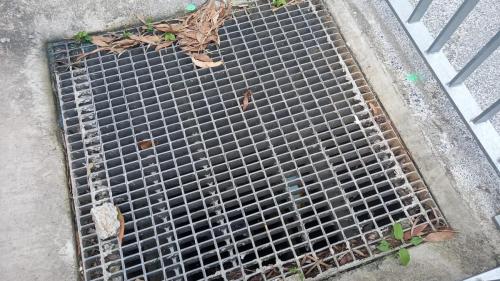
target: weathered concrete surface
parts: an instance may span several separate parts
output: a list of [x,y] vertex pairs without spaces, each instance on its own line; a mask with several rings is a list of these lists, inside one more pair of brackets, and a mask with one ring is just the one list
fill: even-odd
[[[495,228],[490,216],[500,212],[500,179],[495,173],[455,112],[452,106],[411,44],[384,0],[325,0],[350,48],[374,90],[397,128],[415,160],[437,202],[451,226],[460,232],[454,240],[443,243],[427,244],[410,249],[412,261],[408,267],[399,266],[396,259],[389,257],[329,279],[331,280],[459,280],[500,265],[500,251],[499,232]],[[414,84],[404,80],[407,73],[418,73],[422,78],[421,82]]]
[[105,1],[34,0],[20,1],[0,0],[0,106],[0,157],[2,161],[0,172],[0,248],[0,280],[76,280],[78,268],[76,262],[69,194],[66,182],[64,158],[61,146],[57,139],[58,133],[54,102],[49,78],[45,46],[45,42],[71,36],[80,30],[98,31],[136,23],[138,14],[157,18],[166,17],[182,10],[189,1],[184,0],[166,1],[155,0],[125,1],[114,0]]
[[[45,53],[45,42],[70,36],[80,30],[99,31],[137,22],[134,15],[138,14],[165,17],[183,8],[187,0],[103,1],[36,0],[20,1],[0,0],[0,105],[0,155],[2,162],[0,173],[0,207],[3,212],[0,218],[0,280],[75,280],[77,275],[72,228],[62,149],[57,140],[57,127]],[[417,161],[438,202],[452,226],[461,231],[456,240],[440,244],[428,244],[411,249],[412,262],[408,269],[397,265],[395,259],[387,258],[338,276],[336,280],[457,280],[498,265],[500,260],[498,234],[491,223],[490,215],[500,210],[498,186],[500,182],[445,98],[425,68],[417,53],[409,49],[409,42],[400,29],[394,28],[397,24],[382,0],[327,0],[335,15],[348,42],[352,43],[354,53]],[[404,81],[405,74],[417,71],[423,76],[425,83],[414,85]]]

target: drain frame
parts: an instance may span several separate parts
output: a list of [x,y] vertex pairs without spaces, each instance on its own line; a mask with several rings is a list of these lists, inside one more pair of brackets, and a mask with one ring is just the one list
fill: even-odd
[[[334,272],[346,270],[387,254],[374,251],[377,242],[387,235],[395,214],[403,210],[406,229],[410,226],[408,219],[419,217],[423,223],[446,224],[404,146],[369,87],[331,17],[317,1],[284,7],[271,16],[271,6],[262,2],[244,11],[237,11],[221,30],[221,47],[208,49],[211,56],[225,60],[224,66],[211,69],[194,69],[188,58],[173,46],[159,54],[142,46],[129,51],[124,58],[98,53],[71,67],[69,79],[63,68],[82,52],[91,50],[93,46],[79,46],[67,41],[49,44],[49,61],[64,130],[75,208],[85,280],[112,279],[189,280],[197,269],[186,271],[187,262],[207,267],[218,263],[220,271],[200,269],[203,279],[277,279],[292,275],[293,265],[307,274],[328,271],[312,261],[319,260],[331,266]],[[387,190],[363,198],[363,192],[371,192],[370,188],[384,188],[384,183],[355,183],[347,178],[364,174],[381,174],[390,179],[398,178],[399,183],[386,182],[398,197],[388,203],[398,202],[403,208],[409,199],[417,201],[420,212],[411,215],[409,209],[392,211],[382,206],[390,222],[365,233],[355,214],[362,215],[354,209],[364,205],[370,214],[370,203]],[[143,203],[146,207],[123,209],[128,231],[122,248],[115,239],[104,241],[95,240],[88,214],[91,208],[110,199],[119,206]],[[388,158],[371,165],[350,166],[345,158],[357,155],[360,163],[363,157],[350,149],[370,139],[362,122],[368,120],[374,136],[380,137],[376,144]],[[114,151],[132,148],[145,134],[136,134],[132,116],[141,118],[141,109],[145,120],[154,119],[146,125],[150,137],[159,142],[150,149],[127,153],[118,160],[123,161],[135,152],[137,160],[120,165]],[[189,168],[186,154],[192,161],[204,144],[212,175],[215,195],[196,194],[195,181],[207,186],[201,157]],[[105,133],[91,125],[106,108],[105,94],[109,99],[111,118],[114,129]],[[291,250],[294,262],[275,260],[274,265],[266,264],[265,246],[277,255]],[[199,242],[198,238],[178,237],[194,225],[215,239]],[[243,224],[249,234],[265,229],[240,248],[233,236],[243,232],[238,224]],[[247,112],[240,112],[241,93],[249,87],[255,93]],[[164,187],[175,173],[183,173],[178,182],[185,187],[175,191]],[[226,268],[228,248],[239,264],[251,265],[248,272],[237,266]],[[343,240],[328,244],[328,249],[314,245],[319,239],[341,235]],[[250,214],[232,221],[238,210],[237,205],[256,201],[246,206]],[[293,240],[318,230],[322,236],[294,244]],[[298,28],[292,17],[284,16],[298,11],[306,27]],[[184,246],[178,262],[167,264],[178,248],[193,242],[194,246]],[[207,206],[215,201],[226,202],[221,214]],[[115,118],[125,112],[129,115],[131,130]],[[171,198],[166,209],[159,212],[161,203],[149,203],[153,200]],[[91,92],[90,106],[78,96],[89,88]],[[299,174],[311,172],[303,178],[323,180],[309,187]],[[277,223],[283,225],[285,237],[272,240],[280,230],[272,226]],[[111,134],[125,136],[117,147],[112,146]],[[307,224],[329,216],[334,220],[311,227]],[[204,247],[213,248],[204,256],[188,256]],[[172,220],[174,231],[160,232],[158,225],[167,225]],[[111,75],[106,74],[104,66],[117,61],[117,73],[107,69]],[[102,67],[102,77],[92,79],[92,69]],[[329,199],[312,207],[305,205],[323,196]],[[348,119],[334,118],[335,110],[348,113]],[[245,263],[242,255],[252,251],[256,258]],[[155,183],[154,171],[166,173],[165,178]],[[199,82],[200,90],[185,81],[196,78]],[[144,180],[144,187],[131,187],[130,182]],[[67,56],[56,57],[62,43]],[[281,243],[292,245],[291,249],[275,249]],[[136,83],[121,76],[132,72]],[[332,95],[320,92],[325,89],[336,89]],[[344,200],[344,205],[334,207],[335,200]],[[212,104],[203,105],[204,100],[221,100]],[[377,171],[376,165],[394,165]],[[256,40],[266,32],[272,37]],[[142,271],[143,275],[128,274],[134,270]],[[150,226],[138,225],[150,218]],[[261,208],[261,204],[272,204],[276,207]],[[284,204],[293,210],[282,213]],[[352,137],[357,131],[360,138],[353,141]],[[137,85],[138,92],[126,91]],[[290,235],[288,228],[300,229]],[[298,213],[299,221],[289,222]],[[320,49],[319,53],[308,53],[314,48]],[[154,90],[140,88],[152,84]],[[155,248],[158,256],[148,256]],[[168,86],[171,92],[158,92]],[[359,257],[364,250],[369,257]],[[284,153],[289,147],[297,151]],[[238,192],[229,189],[233,183]],[[254,222],[260,216],[265,222]],[[312,148],[316,140],[320,148]],[[205,263],[215,256],[217,261]],[[321,256],[326,249],[330,256]],[[240,31],[242,36],[230,37]],[[201,136],[192,135],[197,129]],[[263,179],[270,185],[266,190]],[[280,84],[288,78],[291,83]],[[266,141],[273,147],[267,150]],[[298,36],[287,36],[295,31]],[[330,106],[334,111],[323,111]],[[359,232],[350,236],[349,231]],[[141,233],[149,237],[141,239]]]

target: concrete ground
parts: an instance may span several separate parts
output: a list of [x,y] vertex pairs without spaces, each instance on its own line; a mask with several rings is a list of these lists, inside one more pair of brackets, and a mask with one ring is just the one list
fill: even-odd
[[[3,211],[0,221],[0,280],[76,280],[78,268],[75,257],[74,239],[63,152],[59,143],[54,103],[49,77],[45,49],[45,42],[73,35],[80,30],[95,31],[110,29],[137,22],[134,15],[139,14],[157,17],[166,17],[183,8],[188,1],[184,0],[161,1],[157,0],[115,0],[94,2],[61,0],[37,0],[15,1],[0,0],[0,104],[4,107],[0,111],[0,154],[3,164],[0,173],[0,207]],[[354,54],[410,150],[450,224],[460,232],[455,240],[437,244],[427,244],[411,249],[412,263],[408,268],[401,267],[390,257],[334,277],[330,280],[458,280],[499,265],[500,261],[498,234],[491,221],[491,216],[500,212],[500,180],[488,163],[430,74],[386,5],[383,0],[326,0]],[[419,73],[424,81],[415,84],[405,81],[406,73]],[[480,87],[490,88],[489,82],[477,82]],[[491,65],[488,71],[498,76],[498,71]],[[499,4],[492,0],[491,4],[498,10]]]
[[19,1],[0,0],[0,105],[0,158],[2,162],[0,173],[0,249],[0,280],[77,280],[78,267],[75,257],[74,237],[63,151],[59,141],[54,102],[48,70],[45,45],[48,41],[69,37],[81,30],[98,31],[138,23],[136,15],[145,15],[155,17],[166,17],[184,9],[188,0],[163,1],[159,0],[125,1],[120,0],[106,1],[35,0]]

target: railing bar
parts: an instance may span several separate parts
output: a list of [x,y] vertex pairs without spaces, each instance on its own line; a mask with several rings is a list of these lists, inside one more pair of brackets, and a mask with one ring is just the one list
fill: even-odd
[[465,0],[458,9],[438,35],[427,51],[427,52],[431,53],[439,51],[449,39],[456,30],[475,6],[479,0]]
[[499,99],[496,101],[491,105],[483,111],[476,117],[472,120],[473,124],[474,122],[475,124],[484,122],[490,119],[497,113],[500,111],[500,99]]
[[408,19],[408,23],[411,23],[419,21],[423,16],[432,2],[432,0],[420,0],[417,4],[412,13]]
[[455,86],[463,82],[467,79],[469,75],[475,71],[477,67],[483,63],[485,59],[489,57],[500,45],[500,30],[490,41],[480,49],[476,55],[463,67],[449,83],[450,86]]

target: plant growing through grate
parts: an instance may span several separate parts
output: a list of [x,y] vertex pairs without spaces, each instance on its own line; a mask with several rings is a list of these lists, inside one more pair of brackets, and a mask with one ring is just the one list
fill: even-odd
[[[355,63],[331,18],[319,3],[306,2],[282,7],[274,13],[270,4],[260,2],[244,11],[236,11],[220,30],[220,47],[211,46],[209,52],[214,59],[225,61],[222,66],[209,69],[195,69],[190,59],[175,46],[157,52],[144,46],[133,48],[118,56],[101,52],[74,63],[75,57],[96,47],[65,40],[50,44],[49,57],[62,120],[67,150],[84,280],[278,280],[293,275],[311,277],[326,271],[336,272],[356,266],[385,254],[376,249],[377,244],[390,233],[390,225],[399,220],[407,230],[415,220],[435,226],[445,223],[422,180]],[[125,218],[126,228],[123,244],[119,246],[116,238],[104,241],[97,238],[90,210],[106,201],[119,207]],[[248,88],[254,93],[246,111],[241,106],[243,94]],[[143,141],[151,141],[151,147],[143,148],[137,144]]]

